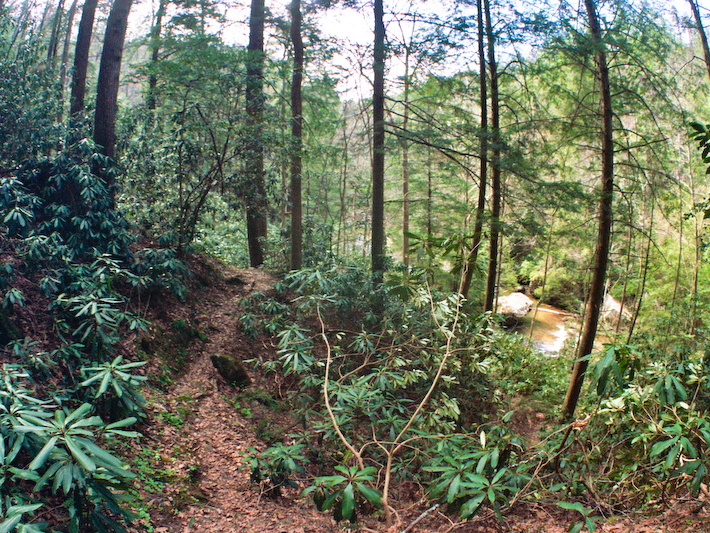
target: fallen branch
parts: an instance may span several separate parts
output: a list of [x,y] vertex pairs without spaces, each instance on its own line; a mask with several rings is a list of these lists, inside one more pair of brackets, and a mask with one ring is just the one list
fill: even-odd
[[438,503],[426,510],[422,513],[400,533],[407,533],[419,522],[423,519],[430,513],[438,508],[442,504]]

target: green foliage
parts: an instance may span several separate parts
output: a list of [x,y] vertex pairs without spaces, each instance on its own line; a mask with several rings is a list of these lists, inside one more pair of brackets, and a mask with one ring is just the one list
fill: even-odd
[[[489,376],[505,368],[509,358],[521,345],[506,345],[507,337],[496,329],[491,315],[471,316],[462,311],[457,296],[429,292],[422,278],[409,278],[403,298],[386,296],[393,285],[385,284],[373,298],[368,274],[357,267],[341,265],[322,269],[309,268],[289,273],[281,288],[293,301],[287,309],[280,300],[256,296],[243,303],[251,314],[250,325],[256,329],[277,314],[285,321],[278,333],[278,359],[254,362],[298,381],[302,389],[292,398],[306,429],[304,438],[317,458],[340,462],[352,452],[334,447],[343,433],[356,449],[367,450],[365,457],[380,464],[387,463],[383,447],[374,444],[395,441],[401,431],[410,444],[392,460],[392,476],[396,479],[416,479],[430,487],[432,497],[447,500],[459,510],[466,501],[462,516],[471,517],[484,501],[499,512],[527,481],[525,467],[511,468],[507,461],[522,455],[521,443],[503,428],[490,428],[473,440],[468,433],[487,417],[486,402],[493,402],[495,385]],[[320,510],[333,510],[336,519],[354,520],[357,514],[381,503],[374,469],[340,465],[336,475],[318,478],[305,494],[312,494]],[[325,331],[331,355],[328,395],[337,430],[323,406],[316,401],[325,384],[322,333],[312,329],[314,312],[327,323]],[[252,467],[260,472],[258,480],[267,479],[268,466],[254,459]],[[520,351],[519,371],[523,370],[527,351]],[[474,404],[468,400],[472,395],[480,399]],[[439,384],[429,392],[434,378]],[[427,400],[419,409],[419,402],[427,395]],[[426,468],[419,469],[426,457]],[[404,286],[400,277],[395,283]]]
[[303,374],[309,371],[310,367],[315,363],[315,358],[312,354],[313,344],[308,334],[308,330],[301,327],[296,324],[286,326],[277,334],[279,338],[278,345],[279,358],[284,375],[288,375],[292,373],[299,374]]
[[[67,134],[55,119],[59,114],[55,72],[28,49],[18,50],[13,63],[5,53],[0,61],[0,140],[0,233],[3,243],[3,262],[0,272],[3,320],[23,318],[16,323],[38,324],[37,308],[48,308],[47,331],[21,332],[8,338],[0,353],[14,364],[4,364],[0,386],[0,530],[41,531],[44,525],[30,521],[31,513],[47,502],[67,508],[68,516],[67,531],[125,531],[123,524],[131,515],[121,505],[121,495],[132,475],[101,441],[136,438],[137,433],[128,429],[143,412],[143,400],[137,387],[145,378],[131,372],[144,363],[125,362],[114,354],[116,344],[128,332],[145,329],[145,320],[129,310],[130,294],[166,289],[184,293],[185,268],[169,250],[152,249],[134,252],[129,248],[134,239],[122,214],[114,208],[114,189],[106,184],[115,182],[119,168],[76,128]],[[111,418],[107,424],[96,415],[97,411]],[[4,47],[6,34],[0,33],[0,45]]]
[[457,512],[464,519],[469,518],[476,514],[483,505],[489,505],[500,517],[501,510],[508,502],[530,479],[523,465],[516,465],[516,458],[520,457],[523,449],[520,441],[504,428],[493,426],[488,432],[481,430],[478,441],[462,436],[456,436],[435,444],[429,451],[430,459],[423,469],[434,475],[430,482],[430,497],[445,502]]
[[294,474],[304,474],[303,464],[307,461],[303,454],[304,448],[303,444],[285,445],[281,443],[277,443],[262,452],[257,452],[254,448],[250,448],[249,452],[251,473],[250,480],[256,483],[265,483],[267,493],[274,496],[280,495],[282,487],[298,487],[293,478]]
[[572,523],[568,529],[568,533],[578,533],[586,528],[589,533],[593,533],[597,530],[595,520],[601,517],[590,516],[593,511],[585,507],[580,502],[561,502],[557,505],[564,509],[579,512],[582,516],[582,520],[577,521]]
[[[702,160],[708,167],[705,173],[710,173],[710,125],[707,125],[697,122],[690,121],[689,125],[691,129],[690,137],[697,142],[699,152],[700,150]],[[706,213],[704,218],[708,218],[708,213]]]
[[[132,438],[138,434],[125,428],[135,423],[136,418],[128,418],[107,425],[97,416],[91,414],[92,406],[86,402],[72,411],[55,406],[53,402],[38,399],[22,383],[30,377],[21,367],[4,365],[3,387],[0,392],[0,501],[9,496],[19,496],[30,487],[32,496],[40,498],[49,490],[55,494],[59,492],[63,495],[70,513],[69,531],[82,531],[89,527],[96,531],[123,531],[123,527],[110,516],[130,517],[120,506],[116,491],[125,490],[124,482],[132,476],[120,460],[97,443],[104,438],[125,437]],[[19,513],[11,513],[8,509],[6,522],[20,523]]]
[[631,498],[648,498],[680,490],[696,493],[708,479],[707,451],[710,445],[710,427],[707,422],[707,395],[708,391],[705,357],[678,362],[659,362],[642,364],[642,354],[631,345],[608,348],[596,363],[590,388],[597,393],[599,407],[583,430],[588,436],[573,436],[574,441],[560,463],[572,495],[578,495],[586,491],[585,483],[593,482],[593,491],[604,494],[608,505]]
[[[161,47],[167,51],[161,61],[147,65],[143,70],[145,74],[154,76],[160,83],[153,96],[162,104],[155,110],[134,109],[131,116],[126,117],[124,125],[127,144],[128,178],[122,204],[129,217],[154,234],[161,235],[170,230],[180,254],[197,238],[203,214],[208,207],[216,214],[226,198],[231,203],[243,201],[249,182],[244,175],[239,155],[244,149],[243,90],[244,84],[243,49],[226,45],[217,38],[191,25],[174,33],[168,31],[161,41]],[[213,193],[218,186],[225,198]]]
[[[11,53],[7,50],[10,40],[10,35],[3,27],[0,33],[0,72],[0,145],[0,168],[15,168],[30,160],[34,160],[42,154],[56,147],[60,136],[60,127],[54,120],[58,112],[58,94],[59,88],[54,69],[37,54],[32,53],[32,48],[39,44],[36,39],[32,38],[21,45],[27,53]],[[4,13],[0,13],[0,24],[4,24],[9,17]]]
[[328,476],[319,477],[314,480],[314,485],[305,490],[303,496],[311,494],[314,501],[319,511],[325,511],[333,509],[333,517],[338,522],[346,520],[352,523],[357,522],[357,510],[363,507],[365,501],[378,508],[382,505],[381,493],[371,487],[376,481],[377,470],[371,466],[360,469],[356,466],[346,467],[338,464],[335,469],[339,474]]
[[108,412],[112,414],[112,418],[125,417],[135,417],[139,418],[144,416],[145,401],[138,389],[140,383],[146,381],[148,377],[131,374],[130,371],[145,364],[145,362],[138,362],[122,363],[123,357],[119,356],[110,362],[106,362],[101,365],[81,368],[80,373],[85,379],[79,386],[87,388],[87,395],[100,402],[102,407],[101,412]]
[[[637,372],[641,370],[642,366],[642,361],[640,355],[635,347],[626,345],[618,346],[610,345],[599,360],[593,365],[593,379],[597,386],[596,391],[597,396],[602,397],[608,396],[611,391],[623,390],[628,384],[632,382]],[[588,360],[591,356],[591,354],[582,358],[582,360]]]
[[[691,129],[690,136],[697,144],[698,151],[701,153],[701,159],[706,166],[705,174],[710,174],[710,125],[704,124],[697,122],[690,122],[689,125]],[[702,212],[704,220],[710,218],[710,199],[706,199],[705,201],[696,203],[693,207],[694,212]]]
[[27,524],[22,524],[23,515],[32,514],[37,510],[42,507],[42,504],[26,504],[24,505],[12,505],[7,507],[0,517],[3,521],[0,525],[0,533],[8,533],[15,531],[18,533],[40,533],[45,531],[46,525],[41,523]]

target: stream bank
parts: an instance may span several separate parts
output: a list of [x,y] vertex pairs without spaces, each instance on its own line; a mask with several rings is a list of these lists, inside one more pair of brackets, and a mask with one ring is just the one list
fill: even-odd
[[505,323],[509,330],[529,339],[533,347],[547,355],[556,356],[561,352],[565,343],[579,327],[579,315],[543,303],[521,292],[512,292],[499,298],[497,310],[505,317]]

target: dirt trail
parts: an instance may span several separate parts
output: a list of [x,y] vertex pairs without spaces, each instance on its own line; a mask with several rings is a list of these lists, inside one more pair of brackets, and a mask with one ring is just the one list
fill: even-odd
[[[220,379],[210,360],[210,355],[217,353],[231,354],[240,359],[248,359],[250,354],[238,352],[245,347],[238,340],[238,301],[250,292],[268,290],[275,281],[261,270],[233,270],[224,273],[224,280],[217,280],[201,306],[201,330],[207,331],[207,341],[200,353],[165,396],[157,397],[156,410],[168,410],[180,404],[189,406],[193,413],[183,427],[174,427],[158,419],[151,426],[150,437],[161,451],[160,456],[172,470],[188,477],[194,471],[195,483],[191,503],[172,516],[154,517],[155,533],[227,533],[248,532],[321,533],[337,531],[335,524],[329,517],[318,512],[306,502],[284,497],[274,500],[260,494],[249,480],[247,453],[250,447],[263,448],[249,422],[227,400],[227,395],[236,391]],[[170,455],[182,456],[182,461]]]
[[[141,495],[154,527],[149,529],[145,520],[139,520],[130,528],[131,533],[330,533],[342,531],[329,515],[318,512],[311,503],[296,497],[299,491],[293,490],[274,500],[262,494],[249,479],[248,448],[264,449],[265,445],[256,436],[254,419],[243,415],[229,400],[237,391],[218,377],[209,355],[220,353],[232,355],[244,361],[270,348],[245,338],[239,323],[239,300],[256,291],[266,291],[273,287],[274,279],[257,269],[240,270],[207,264],[206,285],[193,292],[187,305],[165,305],[160,311],[163,325],[190,318],[205,335],[204,345],[193,356],[188,368],[165,393],[148,393],[150,420],[143,431],[145,438],[133,451],[136,472],[143,466]],[[411,482],[411,494],[399,501],[399,523],[389,530],[378,518],[364,519],[360,531],[371,532],[450,533],[564,533],[575,518],[555,506],[532,502],[522,503],[500,523],[492,517],[461,523],[442,513],[442,509],[420,516],[430,505],[417,485]],[[697,533],[710,530],[710,517],[705,513],[690,515],[683,508],[655,517],[628,517],[600,521],[597,531],[609,533],[667,533],[691,530]],[[524,415],[518,424],[537,430],[543,421],[533,416],[529,421]],[[400,489],[409,487],[405,482]]]

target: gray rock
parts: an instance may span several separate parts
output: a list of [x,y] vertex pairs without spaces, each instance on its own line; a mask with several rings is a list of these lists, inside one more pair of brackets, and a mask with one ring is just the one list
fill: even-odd
[[528,296],[520,292],[515,292],[506,296],[498,297],[498,313],[504,315],[510,315],[515,318],[522,319],[531,309],[533,302]]
[[508,295],[499,297],[497,312],[504,317],[504,325],[507,327],[513,327],[517,326],[532,308],[533,302],[529,297],[522,293],[518,292],[514,292]]
[[222,354],[213,354],[210,358],[214,366],[222,377],[230,384],[239,387],[246,387],[251,383],[251,379],[248,374],[246,367],[242,362],[231,356]]

